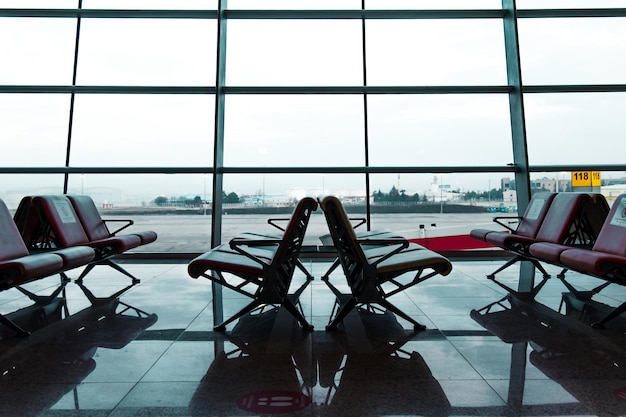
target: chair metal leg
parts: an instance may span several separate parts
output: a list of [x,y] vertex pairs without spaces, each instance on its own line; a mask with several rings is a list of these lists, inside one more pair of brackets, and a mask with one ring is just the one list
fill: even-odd
[[323,281],[327,281],[329,278],[331,274],[336,268],[340,266],[340,264],[339,259],[335,259],[335,260],[328,270],[326,272],[324,275],[322,275],[320,279]]
[[237,313],[228,319],[222,322],[221,324],[214,326],[214,330],[222,332],[226,330],[226,326],[236,320],[240,318],[244,315],[252,311],[261,305],[261,304],[258,300],[254,300],[242,309]]
[[385,299],[379,300],[379,304],[388,310],[401,317],[408,321],[414,325],[414,330],[425,330],[427,327],[418,322],[407,314]]
[[125,269],[119,265],[108,259],[102,261],[90,264],[85,268],[81,274],[76,280],[76,282],[82,282],[85,276],[97,265],[105,265],[109,266],[119,272],[123,274],[132,279],[132,282],[136,284],[140,282],[140,280],[131,274]]
[[306,319],[301,312],[292,301],[288,297],[283,301],[282,306],[299,322],[303,329],[308,331],[313,330],[313,326],[308,323]]
[[609,321],[615,318],[625,312],[626,312],[626,302],[622,303],[622,304],[615,308],[608,314],[600,320],[591,324],[592,327],[598,329],[603,329],[605,324]]
[[11,329],[15,331],[17,337],[25,337],[30,335],[30,332],[25,330],[18,325],[14,322],[5,317],[4,315],[0,314],[0,324],[2,324]]
[[336,330],[338,325],[345,317],[349,313],[356,307],[357,303],[356,299],[352,296],[348,296],[344,301],[340,303],[339,307],[335,315],[330,322],[326,327],[326,331],[332,331]]

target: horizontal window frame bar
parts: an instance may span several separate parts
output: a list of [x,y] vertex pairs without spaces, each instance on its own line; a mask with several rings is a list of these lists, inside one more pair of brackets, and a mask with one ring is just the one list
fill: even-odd
[[[255,174],[260,173],[271,174],[316,174],[320,173],[331,174],[348,174],[407,173],[444,173],[501,172],[514,172],[518,170],[513,164],[503,166],[436,166],[418,167],[396,166],[376,166],[366,167],[362,166],[342,167],[315,166],[307,167],[221,167],[216,170],[221,174]],[[207,167],[0,167],[0,174],[215,174],[214,169]]]
[[[269,173],[284,174],[305,173],[352,174],[407,173],[463,173],[518,172],[520,168],[513,164],[500,166],[368,166],[332,167],[326,166],[296,167],[223,167],[216,169],[219,174],[246,174]],[[215,174],[213,167],[43,167],[0,167],[0,174],[191,174]],[[597,171],[626,171],[626,164],[578,164],[574,165],[529,165],[529,171],[535,172],[578,171],[582,170]]]
[[527,93],[531,94],[538,93],[582,93],[605,92],[626,92],[626,84],[588,84],[582,85],[523,85],[522,88],[523,93]]
[[[283,86],[225,86],[218,89],[221,93],[233,95],[257,95],[334,94],[431,94],[506,94],[515,92],[514,86],[499,85],[469,86],[457,86]],[[217,94],[217,87],[201,86],[92,86],[50,85],[0,85],[0,93],[45,94],[161,94]],[[582,84],[578,85],[522,85],[522,93],[575,93],[598,92],[626,92],[626,84]]]
[[[503,9],[408,9],[386,10],[369,9],[365,10],[356,9],[338,10],[252,10],[226,9],[223,14],[223,18],[237,20],[326,19],[357,20],[363,19],[376,20],[439,19],[500,19],[508,16],[508,11]],[[24,8],[0,8],[0,17],[49,18],[119,18],[198,19],[218,19],[218,11],[211,9],[178,10],[174,9],[76,9]],[[626,17],[626,8],[580,8],[576,9],[516,9],[517,18],[576,18],[599,17]]]
[[14,9],[0,8],[0,17],[50,18],[147,18],[170,19],[217,19],[218,15],[217,10],[199,10],[151,9],[139,10],[135,9],[131,10],[117,9],[40,9],[32,8]]
[[577,18],[600,17],[626,17],[626,8],[579,8],[575,9],[518,9],[516,13],[518,18]]
[[80,94],[177,94],[216,94],[216,87],[202,86],[99,86],[45,85],[0,85],[0,93],[33,94],[69,94],[73,93]]

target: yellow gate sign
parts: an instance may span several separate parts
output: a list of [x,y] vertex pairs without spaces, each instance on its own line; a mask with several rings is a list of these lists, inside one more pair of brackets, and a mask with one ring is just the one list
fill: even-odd
[[572,171],[571,184],[573,188],[578,187],[601,187],[601,173],[598,171]]

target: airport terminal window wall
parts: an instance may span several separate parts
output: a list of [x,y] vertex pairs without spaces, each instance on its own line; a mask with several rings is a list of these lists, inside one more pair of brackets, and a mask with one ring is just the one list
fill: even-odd
[[[384,227],[389,221],[368,195],[397,192],[431,206],[429,215],[407,217],[399,226],[410,231],[422,224],[447,223],[448,204],[460,203],[485,207],[504,202],[513,209],[524,209],[534,178],[566,179],[572,171],[597,171],[618,183],[626,168],[619,151],[626,128],[626,60],[626,2],[517,0],[431,1],[421,0],[261,1],[257,0],[201,1],[4,0],[0,2],[0,50],[4,63],[0,68],[0,121],[3,149],[0,155],[1,197],[14,209],[23,195],[46,193],[79,193],[92,195],[103,210],[127,208],[139,225],[159,232],[158,244],[141,251],[190,253],[202,251],[247,227],[264,224],[271,207],[284,206],[304,195],[337,194],[356,212],[367,216],[371,228]],[[182,230],[170,216],[137,214],[158,207],[161,213],[184,213],[188,230]],[[506,200],[499,194],[505,177],[518,188],[513,200]],[[314,221],[312,237],[324,233],[324,223]],[[484,213],[471,222],[490,221],[489,213]],[[248,216],[241,215],[242,205],[251,210]]]

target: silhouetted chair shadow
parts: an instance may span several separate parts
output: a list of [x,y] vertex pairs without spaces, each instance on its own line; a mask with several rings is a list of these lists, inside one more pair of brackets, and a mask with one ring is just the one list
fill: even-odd
[[[65,395],[75,389],[78,384],[96,368],[94,357],[98,348],[120,349],[124,347],[157,321],[157,315],[147,313],[123,303],[116,299],[90,307],[68,316],[65,298],[59,297],[50,300],[47,304],[37,303],[7,315],[10,319],[32,331],[30,337],[25,339],[3,338],[0,342],[0,382],[3,394],[0,398],[0,416],[38,416],[49,409]],[[75,392],[77,407],[80,399]],[[33,381],[38,382],[33,390]]]
[[311,213],[317,209],[317,203],[314,199],[306,197],[299,201],[295,209],[282,237],[244,236],[232,239],[230,243],[218,246],[192,260],[188,266],[188,273],[192,278],[205,277],[220,285],[252,299],[252,301],[237,313],[213,328],[218,331],[225,331],[228,324],[257,309],[262,308],[269,304],[282,306],[297,320],[304,329],[311,330],[312,326],[307,321],[299,306],[298,298],[306,287],[308,281],[294,292],[290,292],[291,283],[301,250]]
[[264,311],[242,316],[230,332],[218,334],[216,343],[223,344],[223,350],[218,352],[193,396],[189,406],[190,416],[204,416],[208,415],[223,416],[248,415],[252,412],[271,415],[275,412],[283,413],[286,407],[305,408],[310,405],[311,389],[316,375],[310,371],[315,368],[311,363],[310,340],[311,332],[302,332],[295,321],[291,320],[287,329],[283,328],[279,335],[274,335],[276,316],[282,314],[281,308],[272,308]]
[[[405,346],[415,333],[406,331],[392,313],[382,315],[374,314],[362,308],[358,313],[365,324],[368,333],[365,338],[353,340],[341,333],[314,334],[313,351],[318,363],[319,373],[318,386],[324,391],[324,395],[316,397],[324,399],[318,406],[320,416],[333,416],[347,413],[357,416],[403,415],[446,416],[451,414],[452,407],[445,393],[423,358],[418,352],[408,350]],[[362,344],[367,344],[368,348],[364,350]]]
[[[615,395],[616,390],[623,388],[626,377],[626,341],[623,336],[626,327],[598,332],[579,320],[575,313],[562,314],[532,300],[518,298],[511,294],[481,309],[471,311],[471,317],[488,330],[506,343],[525,343],[532,348],[528,357],[531,364],[560,385],[580,403],[577,414],[611,416],[623,416],[626,412],[626,403]],[[511,369],[517,375],[524,375],[526,369]],[[564,410],[567,405],[559,402],[558,408]],[[525,387],[521,386],[516,389],[523,392]]]

